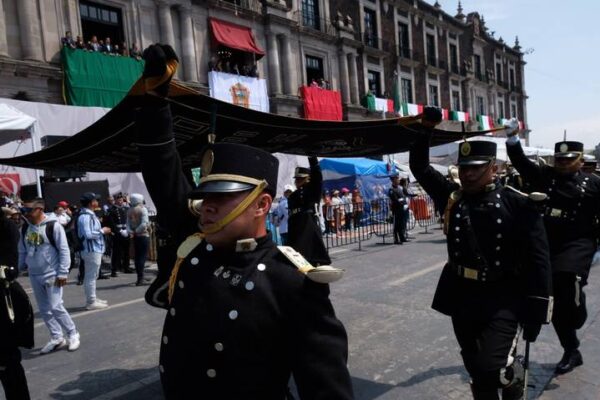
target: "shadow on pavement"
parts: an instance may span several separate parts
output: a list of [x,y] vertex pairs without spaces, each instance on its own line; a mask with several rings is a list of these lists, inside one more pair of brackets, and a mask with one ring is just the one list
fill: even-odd
[[163,397],[157,367],[130,370],[122,369],[109,369],[97,371],[87,371],[80,374],[75,380],[63,384],[56,388],[53,392],[48,394],[50,399],[69,400],[91,400],[102,395],[101,399],[125,399],[156,400],[163,399]]
[[352,382],[354,393],[356,399],[365,400],[371,400],[375,399],[389,391],[395,388],[397,386],[389,384],[377,382],[361,378],[356,377],[352,377]]
[[459,366],[454,366],[434,369],[430,369],[412,376],[412,377],[407,380],[403,382],[399,382],[396,386],[403,387],[409,387],[440,376],[459,375],[463,382],[469,382],[469,378],[465,370],[464,366],[458,365]]

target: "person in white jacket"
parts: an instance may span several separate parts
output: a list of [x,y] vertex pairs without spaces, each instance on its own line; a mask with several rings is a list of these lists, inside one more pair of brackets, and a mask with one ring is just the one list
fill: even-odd
[[[22,230],[19,245],[19,270],[28,270],[32,288],[43,320],[50,332],[51,340],[40,350],[40,354],[46,354],[68,345],[68,351],[74,351],[80,347],[80,336],[73,321],[63,304],[63,287],[67,282],[70,263],[70,254],[64,229],[55,217],[49,217],[44,214],[45,204],[43,199],[37,198],[30,201],[26,201],[21,210],[28,223]],[[67,336],[66,341],[64,336],[65,332]]]

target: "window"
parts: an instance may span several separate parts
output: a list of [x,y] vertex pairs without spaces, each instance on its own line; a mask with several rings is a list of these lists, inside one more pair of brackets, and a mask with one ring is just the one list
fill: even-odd
[[307,85],[310,85],[313,81],[318,83],[320,79],[324,78],[323,59],[318,57],[308,56],[307,54],[306,59],[306,67]]
[[450,57],[451,71],[456,74],[460,73],[459,72],[458,57],[458,50],[456,45],[455,44],[451,44],[449,45]]
[[429,105],[437,107],[439,107],[438,90],[438,86],[436,85],[431,85],[430,83],[429,88]]
[[497,83],[501,84],[502,82],[502,68],[501,63],[496,63],[496,79]]
[[96,36],[98,40],[104,40],[110,37],[112,45],[120,45],[125,39],[123,31],[122,10],[120,9],[100,4],[85,0],[80,0],[79,5],[83,38],[85,42],[91,41],[92,36]]
[[405,102],[409,103],[413,103],[412,81],[411,79],[403,78],[401,78],[401,85],[402,101]]
[[409,31],[409,27],[407,24],[399,22],[398,27],[398,33],[399,37],[398,39],[400,54],[400,56],[406,58],[410,58],[410,50]]
[[504,110],[504,102],[500,100],[498,102],[498,111],[497,109],[498,118],[504,118],[505,115]]
[[436,50],[435,43],[435,38],[432,34],[427,34],[426,37],[427,62],[429,65],[436,66],[437,64]]
[[483,80],[482,71],[481,58],[479,55],[475,54],[474,57],[474,71],[478,80]]
[[365,30],[364,35],[365,45],[375,48],[378,48],[377,26],[376,19],[376,11],[365,7],[364,10],[364,26]]
[[480,115],[485,115],[485,111],[484,98],[480,96],[477,96],[476,98],[477,112]]
[[516,104],[511,104],[511,118],[517,118],[517,109]]
[[368,88],[371,93],[375,96],[378,97],[382,97],[381,90],[381,88],[380,73],[376,71],[368,70],[367,76],[368,78]]
[[453,90],[451,96],[451,106],[453,110],[459,111],[461,110],[460,103],[460,92],[457,90]]
[[515,73],[514,69],[510,69],[509,73],[510,85],[511,90],[514,90],[515,88]]
[[302,0],[301,6],[302,8],[302,20],[303,26],[310,27],[319,30],[320,28],[320,22],[319,15],[320,17],[319,9],[318,0]]

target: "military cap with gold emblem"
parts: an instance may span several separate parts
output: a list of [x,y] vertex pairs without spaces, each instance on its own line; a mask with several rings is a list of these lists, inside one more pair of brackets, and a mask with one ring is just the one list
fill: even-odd
[[459,144],[459,148],[457,164],[460,166],[479,165],[487,164],[488,163],[496,158],[496,151],[497,147],[496,143],[489,141],[465,141]]
[[567,158],[573,158],[580,157],[583,153],[584,148],[583,143],[574,141],[563,141],[555,143],[555,152],[554,157]]
[[188,195],[192,199],[201,199],[208,193],[229,193],[240,192],[254,189],[259,185],[264,186],[264,190],[268,192],[274,196],[277,187],[278,167],[278,159],[268,152],[249,146],[231,143],[215,143],[207,146],[202,150],[201,163],[201,176],[199,185]]

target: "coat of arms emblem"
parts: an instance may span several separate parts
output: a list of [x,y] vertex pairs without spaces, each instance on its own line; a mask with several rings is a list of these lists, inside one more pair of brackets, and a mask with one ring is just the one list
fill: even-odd
[[250,108],[249,99],[250,91],[247,87],[242,84],[238,82],[230,87],[230,92],[232,99],[232,103],[235,105],[241,106],[246,108]]

